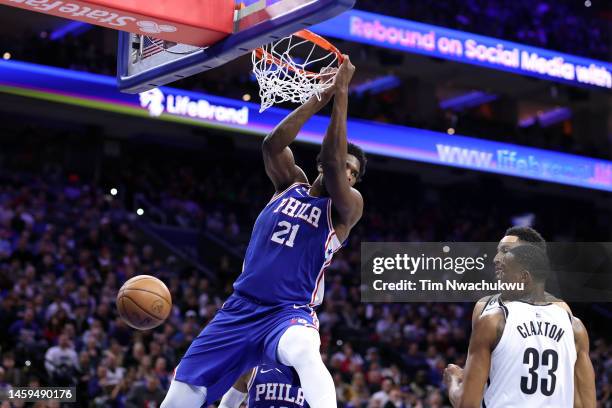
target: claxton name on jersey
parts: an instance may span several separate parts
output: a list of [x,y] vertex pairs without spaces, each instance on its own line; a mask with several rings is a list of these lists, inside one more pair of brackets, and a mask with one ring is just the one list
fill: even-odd
[[[305,398],[301,387],[293,387],[289,384],[277,383],[266,383],[264,384],[257,384],[255,389],[256,393],[256,397],[255,398],[256,402],[264,400],[269,401],[273,400],[293,403],[297,405],[304,406]],[[297,393],[293,393],[295,397],[291,396],[292,388],[297,388]]]
[[274,213],[280,212],[290,217],[302,219],[317,228],[318,226],[322,211],[319,207],[313,206],[309,203],[302,202],[292,197],[282,199],[279,205],[275,208]]
[[558,342],[559,342],[562,337],[564,333],[564,330],[560,328],[555,324],[549,322],[537,321],[529,321],[528,323],[524,322],[516,327],[521,336],[525,338],[536,335],[548,337]]

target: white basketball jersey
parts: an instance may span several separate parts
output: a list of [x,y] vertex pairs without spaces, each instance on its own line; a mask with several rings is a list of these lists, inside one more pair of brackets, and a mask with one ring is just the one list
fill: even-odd
[[490,372],[482,404],[483,408],[508,408],[512,407],[529,408],[573,408],[574,400],[574,369],[576,358],[576,352],[571,318],[567,311],[554,304],[535,305],[519,301],[505,302],[496,299],[487,305],[482,314],[487,314],[495,310],[502,310],[507,318],[502,336],[492,353]]

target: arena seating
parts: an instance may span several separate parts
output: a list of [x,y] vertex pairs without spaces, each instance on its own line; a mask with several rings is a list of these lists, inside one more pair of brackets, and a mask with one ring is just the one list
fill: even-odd
[[[66,168],[52,156],[33,152],[24,144],[3,152],[0,174],[0,328],[11,335],[0,337],[0,388],[32,384],[78,384],[80,406],[103,407],[139,407],[144,400],[161,402],[173,369],[183,352],[231,291],[231,280],[239,271],[229,269],[230,253],[219,253],[208,266],[219,273],[215,281],[188,268],[181,268],[172,257],[160,257],[140,230],[130,202],[108,194],[107,181],[90,179]],[[344,408],[448,407],[441,381],[443,369],[448,362],[464,363],[472,304],[364,304],[359,301],[359,240],[497,240],[509,223],[510,208],[491,206],[496,198],[484,196],[479,204],[461,198],[461,188],[440,191],[420,184],[415,176],[390,172],[384,175],[390,185],[405,186],[406,192],[395,197],[384,194],[385,186],[362,184],[368,205],[367,215],[354,232],[347,248],[340,252],[327,273],[326,300],[319,313],[324,358],[335,379],[338,397]],[[272,189],[263,176],[257,152],[239,152],[251,156],[251,161],[233,160],[240,174],[254,174],[243,183],[218,160],[203,166],[197,161],[184,160],[179,172],[168,173],[165,166],[143,168],[141,163],[125,163],[117,173],[123,174],[121,189],[148,194],[184,228],[213,229],[230,246],[243,240],[265,198],[260,192]],[[174,297],[174,309],[170,320],[154,331],[140,333],[129,328],[118,317],[113,303],[117,289],[128,277],[145,273],[155,275],[166,281]],[[573,305],[591,331],[592,353],[602,400],[610,402],[610,369],[612,357],[605,333],[596,329],[597,312],[584,305]],[[581,227],[557,222],[564,210],[551,210],[546,197],[536,197],[540,202],[533,206],[548,238],[595,236],[610,240],[609,231],[598,230],[594,224]],[[171,150],[158,148],[159,155],[168,155]]]

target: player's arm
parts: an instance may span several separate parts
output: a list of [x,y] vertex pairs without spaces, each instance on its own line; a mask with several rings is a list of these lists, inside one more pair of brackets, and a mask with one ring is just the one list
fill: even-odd
[[551,301],[554,303],[554,304],[560,307],[568,313],[569,313],[570,316],[574,316],[573,315],[572,311],[569,305],[564,301],[557,298],[553,298],[555,299]]
[[573,315],[571,309],[567,303],[561,299],[548,292],[545,292],[544,294],[547,302],[551,302],[560,307],[570,314],[571,315]]
[[472,315],[472,328],[473,330],[475,326],[483,311],[491,297],[492,296],[486,296],[477,301],[477,302],[474,307]]
[[569,305],[565,302],[560,300],[560,301],[557,302],[557,305],[564,309],[566,311],[571,315],[573,315],[572,311]]
[[361,217],[363,209],[363,200],[361,194],[351,187],[347,175],[347,120],[348,98],[348,87],[356,68],[351,63],[349,57],[345,55],[344,60],[336,76],[334,85],[335,89],[335,97],[330,124],[322,144],[321,153],[321,161],[325,182],[325,186],[332,199],[333,206],[340,218],[340,223],[351,229]]
[[266,172],[273,183],[277,192],[281,192],[295,182],[307,182],[307,177],[301,168],[296,165],[292,151],[288,146],[294,141],[301,129],[308,120],[328,103],[333,95],[333,88],[331,88],[321,95],[321,100],[314,96],[304,104],[296,109],[291,113],[281,122],[276,127],[271,133],[266,136],[263,142],[262,147],[263,156]]
[[594,408],[596,404],[595,374],[589,354],[589,341],[588,334],[584,325],[579,319],[572,317],[572,323],[576,347],[577,357],[574,372],[574,408]]
[[449,392],[449,398],[454,408],[479,408],[483,399],[484,389],[489,375],[492,351],[501,337],[505,324],[505,320],[502,312],[498,311],[479,318],[474,327],[470,341],[465,369],[461,370],[458,366],[449,365],[444,374],[444,380]]
[[248,391],[248,384],[254,373],[255,368],[244,373],[224,395],[220,402],[219,408],[239,408],[245,399],[247,395]]

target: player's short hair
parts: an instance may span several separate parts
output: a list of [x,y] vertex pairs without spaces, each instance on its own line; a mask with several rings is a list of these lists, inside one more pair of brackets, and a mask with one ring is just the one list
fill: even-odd
[[360,164],[360,169],[359,176],[357,182],[361,181],[366,172],[367,158],[365,153],[362,148],[357,145],[352,143],[348,143],[348,154],[355,156],[359,160]]
[[550,265],[548,257],[545,250],[534,244],[522,244],[508,250],[508,253],[511,253],[516,261],[518,263],[531,274],[534,280],[538,282],[544,282],[546,279],[550,270]]
[[[356,157],[360,163],[360,169],[357,181],[358,182],[362,181],[363,176],[365,175],[367,163],[367,158],[365,153],[362,148],[354,144],[349,142],[347,145],[347,153]],[[316,159],[317,165],[321,163],[321,156],[319,152]]]
[[527,242],[540,248],[541,250],[546,251],[546,242],[539,232],[532,228],[527,226],[514,226],[507,229],[504,236],[517,236],[520,241]]

